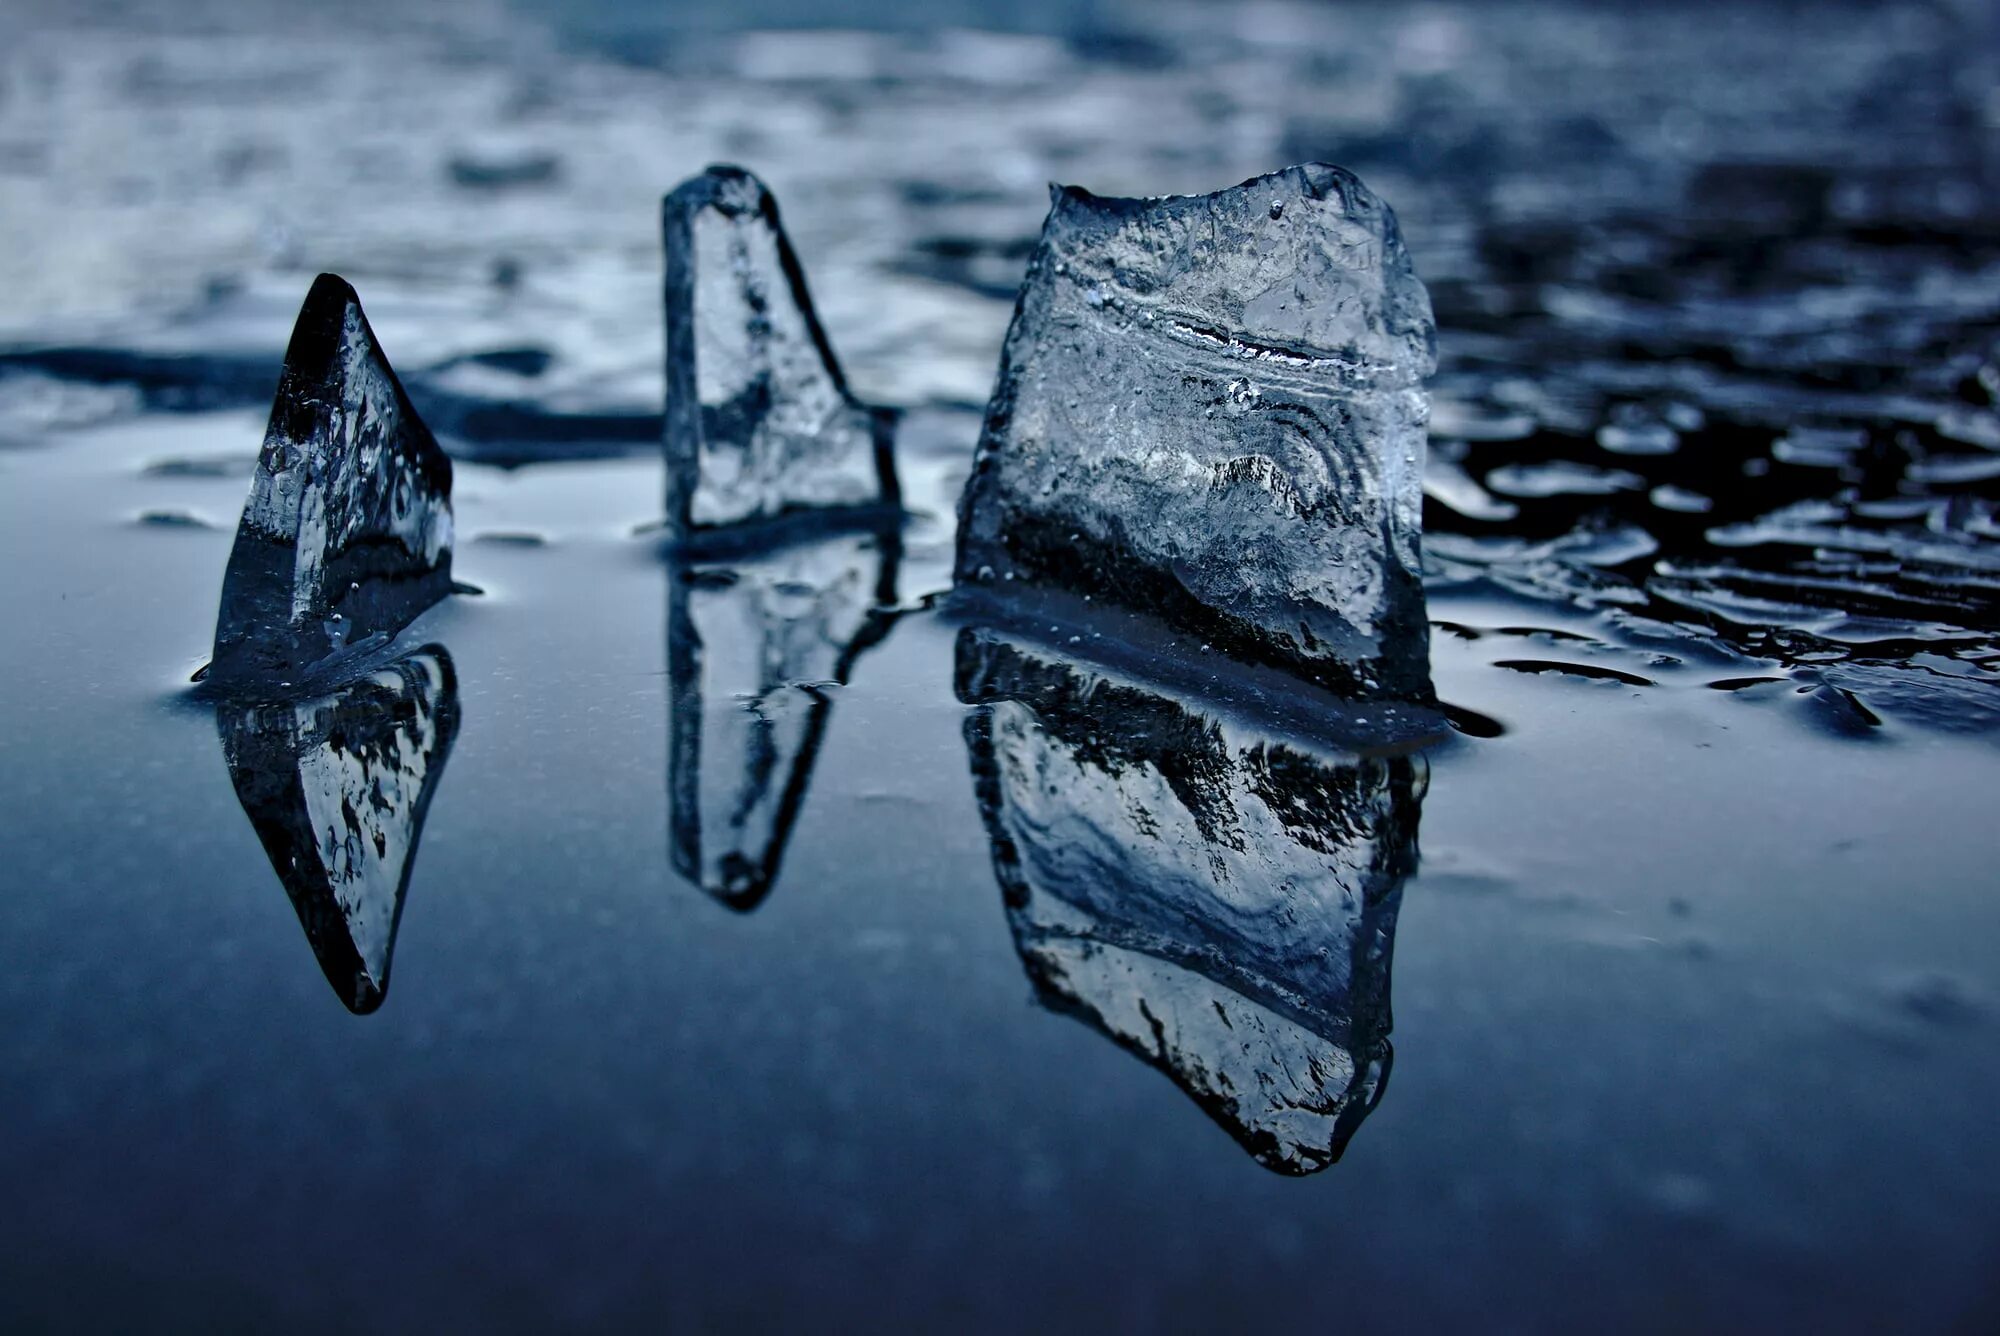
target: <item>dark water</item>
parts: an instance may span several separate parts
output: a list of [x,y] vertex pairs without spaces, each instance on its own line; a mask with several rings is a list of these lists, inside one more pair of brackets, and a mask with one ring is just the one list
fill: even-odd
[[[2000,1316],[2000,905],[1994,886],[2000,638],[2000,193],[1987,15],[1972,7],[1631,13],[1595,7],[1360,10],[1256,6],[1025,32],[731,36],[600,16],[555,33],[523,13],[292,34],[255,12],[184,35],[31,22],[3,66],[0,448],[0,848],[0,1054],[1,1308],[11,1329],[897,1326],[1991,1329]],[[1349,163],[1397,207],[1443,328],[1426,518],[1431,677],[1460,727],[1419,752],[1342,753],[1171,687],[934,605],[950,582],[951,516],[1048,176],[1112,192],[1211,188],[1312,155]],[[289,318],[317,268],[345,272],[456,466],[457,596],[411,626],[374,678],[282,715],[192,697]],[[658,192],[718,156],[749,161],[779,190],[829,330],[862,393],[911,408],[899,448],[909,523],[686,568],[634,531],[659,517]],[[1185,888],[1232,859],[1326,880],[1342,909],[1265,954]],[[322,849],[312,794],[373,799],[359,845]],[[1091,842],[1120,802],[1155,814],[1157,844]],[[1173,960],[1073,949],[1121,937],[1178,942]]]

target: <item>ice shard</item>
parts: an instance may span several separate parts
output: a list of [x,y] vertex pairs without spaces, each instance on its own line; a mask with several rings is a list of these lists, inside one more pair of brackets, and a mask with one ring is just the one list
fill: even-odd
[[1419,547],[1427,397],[1424,384],[1436,361],[1429,297],[1413,270],[1391,210],[1346,170],[1307,163],[1206,196],[1113,200],[1058,186],[1017,305],[960,515],[957,583],[1015,599],[1042,599],[1050,616],[1072,599],[1117,600],[1244,659],[1259,661],[1343,692],[1428,693]]
[[956,664],[958,696],[975,708],[965,726],[977,795],[1016,948],[1043,1005],[1081,1019],[1171,1078],[1261,1164],[1282,1174],[1305,1175],[1334,1163],[1383,1092],[1391,1062],[1390,964],[1401,885],[1415,866],[1417,829],[1428,772],[1420,755],[1367,756],[1322,749],[1055,651],[980,626],[961,631]]
[[336,275],[322,274],[314,281],[295,324],[258,464],[225,575],[210,671],[212,680],[295,679],[337,657],[384,642],[451,590],[451,464],[413,408],[377,344],[353,289]]
[[457,687],[452,661],[443,648],[432,644],[313,698],[261,703],[225,699],[217,716],[224,754],[238,796],[283,885],[323,972],[342,1002],[357,1015],[377,1009],[386,993],[397,928],[424,820],[458,727]]
[[676,538],[693,539],[710,530],[751,521],[897,506],[899,495],[892,451],[896,415],[890,410],[865,406],[852,396],[813,308],[800,265],[781,227],[776,202],[762,182],[742,168],[715,165],[665,196],[664,207],[667,392],[664,434],[667,530]]
[[773,547],[727,561],[678,560],[670,564],[668,606],[670,836],[675,869],[723,904],[747,912],[761,903],[775,883],[792,827],[801,808],[832,706],[829,688],[846,682],[859,656],[884,638],[893,623],[901,535],[892,520],[877,528]]

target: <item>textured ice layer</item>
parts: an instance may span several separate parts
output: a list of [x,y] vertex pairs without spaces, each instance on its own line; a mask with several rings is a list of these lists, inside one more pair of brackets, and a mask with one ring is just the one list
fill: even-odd
[[334,275],[321,274],[311,287],[293,331],[260,457],[225,575],[211,673],[222,679],[296,678],[330,658],[391,637],[451,589],[451,464],[413,409],[375,340],[352,287]]
[[1121,601],[1232,650],[1334,687],[1414,692],[1426,642],[1419,555],[1427,377],[1436,360],[1429,298],[1412,270],[1392,212],[1349,172],[1320,163],[1287,169],[1211,195],[1123,201],[1058,187],[1021,292],[961,513],[957,579],[998,589],[1018,581]]
[[1167,1074],[1267,1167],[1290,1175],[1331,1165],[1382,1092],[1390,1064],[1389,968],[1400,886],[1413,867],[1425,769],[1420,758],[1359,759],[1279,740],[1083,662],[970,628],[958,643],[957,686],[961,700],[984,706],[967,718],[966,733],[978,797],[1016,946],[1043,1002],[1083,1019]]
[[424,818],[458,727],[455,671],[445,650],[433,644],[317,698],[271,704],[222,703],[217,722],[235,789],[291,900],[327,980],[349,1010],[362,1014],[377,1009],[386,994],[395,936]]
[[794,820],[800,810],[831,709],[827,687],[846,682],[858,656],[881,640],[891,625],[899,551],[897,532],[892,523],[875,532],[859,532],[773,548],[729,563],[676,563],[669,574],[668,641],[670,704],[669,801],[673,858],[678,871],[718,900],[737,909],[754,909],[773,888]]
[[796,512],[895,505],[898,493],[891,450],[895,415],[853,399],[812,306],[801,268],[780,225],[775,200],[759,179],[737,167],[716,166],[680,185],[665,198],[667,403],[665,420],[666,506],[669,529],[678,535]]

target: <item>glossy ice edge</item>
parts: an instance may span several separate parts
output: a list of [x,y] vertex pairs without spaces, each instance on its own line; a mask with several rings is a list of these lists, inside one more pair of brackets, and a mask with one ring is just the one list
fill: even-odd
[[209,678],[216,683],[297,680],[354,645],[376,643],[395,634],[452,590],[451,463],[416,413],[377,344],[353,289],[336,275],[321,274],[301,307],[224,580]]
[[[662,231],[666,262],[664,286],[666,395],[663,435],[666,528],[681,535],[778,518],[800,510],[896,507],[900,495],[893,454],[897,412],[863,404],[853,396],[812,302],[802,267],[784,231],[774,196],[758,178],[740,167],[716,165],[676,187],[662,202]],[[831,432],[861,436],[867,458],[807,459],[796,465],[782,456],[795,435],[807,439]],[[742,304],[743,328],[728,332],[745,340],[744,349],[714,346],[702,308],[706,296],[726,296]],[[751,382],[728,400],[709,403],[703,391],[704,365],[733,356]],[[762,466],[775,495],[730,496],[731,481],[709,475],[717,451],[738,456],[732,470],[738,476]],[[726,228],[727,270],[705,255],[698,231],[704,223]],[[817,423],[777,425],[779,416],[815,410],[808,399],[816,381],[823,398]],[[780,366],[788,341],[803,338],[802,364]],[[841,470],[857,474],[844,490],[834,484]],[[758,263],[767,249],[774,273]],[[796,384],[785,383],[787,371],[803,378]]]

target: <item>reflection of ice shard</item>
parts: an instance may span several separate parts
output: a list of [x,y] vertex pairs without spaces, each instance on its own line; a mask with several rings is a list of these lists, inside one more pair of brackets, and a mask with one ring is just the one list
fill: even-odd
[[362,1014],[378,1008],[385,995],[397,926],[426,811],[458,726],[457,686],[451,659],[441,647],[432,644],[316,698],[261,704],[225,701],[217,721],[235,789],[291,900],[327,979],[350,1010]]
[[451,589],[451,464],[412,408],[375,340],[352,288],[336,276],[322,273],[313,285],[296,321],[257,468],[225,576],[211,671],[216,678],[295,677],[334,654],[391,636]]
[[853,400],[809,299],[801,268],[779,224],[776,202],[760,181],[740,168],[717,166],[679,186],[665,198],[667,394],[665,433],[667,526],[675,535],[803,511],[896,505],[898,493],[892,455],[894,414]]
[[670,570],[668,628],[670,711],[669,792],[673,856],[677,870],[723,903],[745,911],[757,907],[775,881],[790,830],[800,808],[831,707],[826,687],[845,683],[857,657],[882,639],[891,624],[901,538],[892,523],[882,528],[778,547],[723,564],[676,562]]
[[1059,187],[1022,290],[960,516],[959,582],[1043,586],[1116,601],[1161,617],[1196,637],[1342,690],[1380,686],[1396,694],[1415,693],[1427,638],[1418,549],[1427,399],[1422,383],[1435,364],[1430,300],[1413,272],[1391,210],[1345,170],[1311,163],[1206,196],[1117,201]]
[[1420,803],[1427,772],[1420,757],[1358,758],[1276,738],[1048,651],[968,628],[958,640],[957,685],[961,699],[980,706],[965,724],[978,796],[1017,949],[1044,1004],[1082,1018],[1168,1075],[1265,1166],[1288,1175],[1313,1172],[1333,1162],[1382,1093],[1390,1064],[1389,962],[1402,881],[1414,867]]

